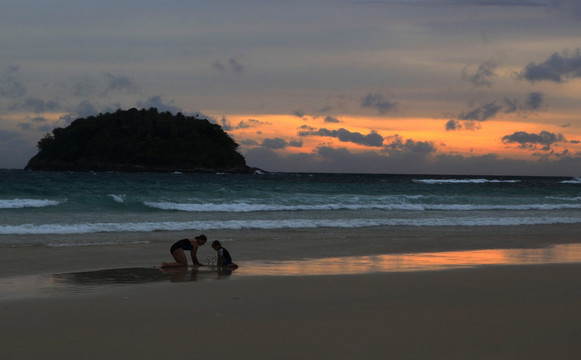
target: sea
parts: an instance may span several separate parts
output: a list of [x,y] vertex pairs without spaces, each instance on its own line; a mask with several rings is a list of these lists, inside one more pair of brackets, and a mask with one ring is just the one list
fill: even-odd
[[220,174],[148,173],[41,172],[20,170],[0,170],[0,248],[38,246],[60,247],[88,245],[110,245],[109,241],[136,241],[134,237],[117,237],[102,244],[100,238],[84,236],[54,236],[51,243],[42,242],[34,235],[86,234],[116,232],[147,233],[157,231],[180,231],[205,232],[216,230],[259,229],[311,229],[315,228],[344,229],[402,226],[427,228],[436,227],[505,226],[547,224],[581,224],[581,177],[469,176],[366,174],[291,173]]

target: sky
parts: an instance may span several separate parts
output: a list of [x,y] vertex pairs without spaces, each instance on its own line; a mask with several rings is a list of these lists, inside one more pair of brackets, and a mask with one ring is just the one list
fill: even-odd
[[367,0],[219,1],[151,0],[53,1],[4,0],[0,6],[0,168],[23,168],[37,152],[36,143],[55,128],[68,126],[75,119],[129,108],[150,108],[203,117],[222,126],[238,144],[249,165],[271,171],[361,173],[568,176],[581,177],[581,2],[574,0]]

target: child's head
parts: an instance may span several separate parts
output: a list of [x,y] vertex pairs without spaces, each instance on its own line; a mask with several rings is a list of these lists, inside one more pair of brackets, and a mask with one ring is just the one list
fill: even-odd
[[218,240],[214,240],[211,245],[216,251],[220,249],[221,245],[221,244]]

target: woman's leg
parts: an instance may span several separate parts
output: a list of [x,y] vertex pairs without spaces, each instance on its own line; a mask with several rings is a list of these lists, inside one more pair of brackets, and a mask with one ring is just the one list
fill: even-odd
[[176,262],[172,263],[164,263],[160,266],[163,268],[180,267],[187,267],[188,265],[187,258],[185,254],[185,252],[182,248],[178,248],[172,252],[172,256],[173,256]]

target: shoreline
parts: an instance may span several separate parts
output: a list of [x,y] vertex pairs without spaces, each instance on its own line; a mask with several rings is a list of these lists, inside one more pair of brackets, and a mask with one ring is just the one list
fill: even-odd
[[[357,256],[368,256],[394,254],[406,254],[497,249],[541,249],[556,245],[581,243],[581,224],[501,226],[471,227],[377,227],[350,229],[334,228],[258,230],[224,230],[204,232],[210,240],[219,239],[232,254],[235,262],[272,261],[288,261]],[[0,277],[130,267],[145,267],[156,266],[165,261],[171,260],[168,250],[172,243],[182,238],[191,237],[203,232],[199,231],[164,231],[144,233],[102,233],[61,235],[57,234],[34,236],[35,245],[19,246],[20,239],[30,238],[30,235],[0,235]],[[208,245],[200,248],[198,258],[203,262],[208,262],[216,256],[214,252]],[[80,241],[71,247],[71,239]]]
[[469,269],[561,265],[581,265],[581,244],[566,244],[537,249],[502,249],[470,250],[424,253],[414,253],[343,257],[314,259],[296,261],[244,262],[240,268],[234,270],[210,266],[164,269],[157,267],[126,267],[54,273],[10,276],[0,277],[0,301],[24,300],[30,298],[47,298],[88,292],[99,293],[108,292],[119,287],[145,286],[163,283],[196,282],[211,281],[231,279],[235,281],[250,278],[275,278],[333,276],[374,275],[400,273],[425,273]]

